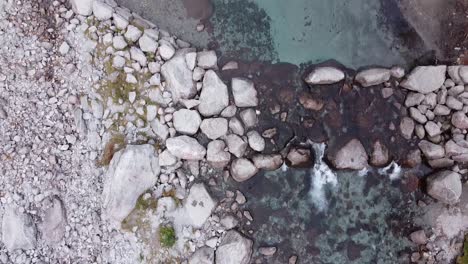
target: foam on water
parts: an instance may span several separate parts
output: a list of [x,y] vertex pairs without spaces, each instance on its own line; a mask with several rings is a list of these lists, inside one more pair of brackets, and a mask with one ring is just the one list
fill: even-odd
[[313,143],[312,146],[315,152],[316,162],[314,166],[311,170],[310,175],[312,179],[311,184],[311,188],[309,192],[312,202],[318,211],[322,212],[327,210],[328,206],[328,201],[326,196],[325,189],[326,185],[329,185],[333,187],[336,187],[338,183],[337,175],[333,171],[323,160],[323,157],[325,152],[326,144],[324,143],[316,144],[318,143]]
[[402,169],[400,165],[398,165],[395,161],[391,161],[393,162],[391,163],[387,166],[378,170],[378,172],[381,176],[382,175],[388,176],[391,181],[396,180],[400,178],[402,173]]

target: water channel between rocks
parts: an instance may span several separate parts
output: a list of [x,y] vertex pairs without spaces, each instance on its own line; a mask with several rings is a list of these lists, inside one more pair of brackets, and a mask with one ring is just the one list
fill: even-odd
[[[395,155],[394,159],[400,162],[404,152],[414,146],[406,146],[387,129],[390,123],[398,124],[398,110],[389,101],[382,101],[379,88],[345,94],[351,98],[340,98],[341,88],[317,89],[311,92],[322,98],[336,103],[335,109],[327,109],[327,115],[319,116],[304,111],[298,105],[298,99],[303,92],[308,90],[300,80],[302,75],[311,64],[333,59],[339,61],[342,65],[334,61],[325,63],[358,69],[365,65],[391,66],[397,64],[407,67],[428,51],[419,37],[409,25],[398,9],[396,1],[364,0],[299,0],[295,1],[273,0],[234,1],[226,0],[182,0],[117,0],[121,4],[148,18],[160,27],[198,46],[217,49],[221,64],[232,59],[241,60],[239,70],[221,75],[226,82],[232,75],[252,77],[259,91],[261,100],[260,128],[264,129],[277,126],[280,135],[275,146],[270,146],[270,151],[277,151],[294,136],[302,140],[310,139],[317,143],[328,140],[331,150],[349,138],[358,137],[368,149],[375,139],[383,140]],[[409,252],[410,244],[406,237],[409,232],[412,217],[416,212],[414,187],[406,180],[402,180],[407,171],[394,164],[388,170],[371,168],[367,171],[353,172],[333,172],[322,159],[324,144],[316,143],[311,146],[315,151],[315,164],[312,168],[300,169],[282,168],[274,172],[260,173],[250,181],[239,184],[232,183],[225,188],[238,188],[248,197],[247,207],[255,219],[252,226],[244,226],[244,230],[254,229],[255,247],[274,245],[280,250],[268,263],[286,263],[290,255],[297,254],[301,263],[397,263],[402,253]],[[271,114],[271,109],[278,106],[288,114],[287,123],[282,125],[278,114]],[[196,32],[196,26],[200,21],[206,26],[203,32]],[[361,111],[368,111],[364,117]],[[420,171],[415,177],[422,176]],[[350,74],[354,70],[346,69]]]

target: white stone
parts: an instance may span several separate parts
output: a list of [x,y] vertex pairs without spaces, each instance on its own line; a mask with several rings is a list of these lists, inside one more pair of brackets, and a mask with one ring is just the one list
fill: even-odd
[[146,118],[148,122],[149,122],[155,119],[157,115],[158,107],[155,105],[148,105],[146,106],[147,112]]
[[238,62],[234,61],[230,61],[228,62],[222,67],[222,71],[231,70],[235,70],[239,68]]
[[112,65],[114,68],[121,69],[124,67],[126,62],[125,58],[122,57],[117,55],[118,56],[113,57]]
[[158,43],[146,33],[142,35],[138,41],[139,43],[140,49],[144,52],[156,53],[157,47],[158,47]]
[[246,238],[236,231],[234,230],[229,230],[224,236],[221,240],[220,244],[216,252],[216,264],[250,264],[252,254],[252,250],[253,242],[249,239]]
[[131,47],[130,50],[130,54],[132,59],[138,62],[143,67],[147,65],[147,58],[146,56],[139,48],[135,47]]
[[257,154],[252,157],[252,160],[255,166],[259,169],[267,170],[272,171],[279,169],[283,164],[283,159],[281,155],[279,154],[269,154],[271,155],[265,154]]
[[199,112],[204,116],[211,116],[220,114],[229,104],[229,96],[227,87],[218,76],[214,71],[210,70],[205,73],[203,81],[203,86],[202,90],[200,94],[200,103],[198,107]]
[[172,166],[176,164],[177,162],[177,158],[171,154],[168,150],[165,150],[160,154],[159,158],[159,162],[160,166],[164,167],[167,166]]
[[131,74],[127,74],[126,77],[126,82],[132,84],[137,84],[138,82],[135,76]]
[[159,48],[159,53],[162,59],[163,58],[164,60],[168,60],[170,59],[174,56],[175,52],[175,50],[173,46],[168,43],[163,43]]
[[187,217],[192,221],[190,221],[193,227],[198,228],[202,227],[211,214],[213,210],[217,203],[213,200],[203,184],[199,183],[200,184],[194,184],[190,189],[188,197],[184,203],[184,207],[187,213]]
[[197,57],[197,65],[202,68],[207,69],[216,69],[217,67],[217,56],[215,52],[216,51],[201,51],[203,52],[198,52]]
[[419,66],[414,69],[409,75],[400,85],[404,88],[425,94],[430,93],[436,91],[441,88],[446,78],[445,78],[447,67],[448,66],[443,65],[439,66]]
[[61,200],[57,197],[53,197],[51,200],[51,206],[45,210],[43,220],[40,226],[42,237],[48,244],[52,244],[59,243],[63,237],[65,233],[67,223],[66,219],[65,210],[64,206]]
[[200,128],[203,133],[210,139],[214,140],[219,138],[227,134],[228,128],[228,122],[226,119],[222,118],[211,118],[209,119],[204,119],[201,123]]
[[196,65],[197,53],[195,52],[190,52],[185,55],[186,62],[190,70],[194,70]]
[[70,48],[70,47],[67,42],[64,41],[59,48],[59,51],[61,55],[65,55],[69,52]]
[[257,91],[256,90],[253,82],[247,79],[241,78],[233,78],[232,81],[232,90],[236,106],[241,107],[254,107],[258,105]]
[[173,114],[173,124],[175,129],[180,133],[190,135],[194,135],[198,130],[202,121],[200,116],[197,111],[193,110],[184,109],[180,109]]
[[150,125],[155,134],[163,141],[165,141],[167,138],[169,134],[169,129],[165,124],[161,123],[158,119],[153,119],[155,120],[151,121]]
[[25,250],[32,249],[36,246],[37,239],[36,237],[37,233],[37,229],[33,221],[33,220],[29,214],[19,212],[17,208],[9,206],[5,210],[2,221],[2,241],[4,245],[7,250],[12,251],[17,249],[21,249]]
[[237,135],[233,134],[229,134],[231,135],[226,136],[225,141],[228,147],[229,151],[237,157],[239,158],[243,156],[244,155],[248,145],[242,138]]
[[447,204],[454,204],[458,202],[460,197],[462,193],[462,186],[461,177],[458,173],[451,171],[442,171],[434,174],[428,177],[427,182],[427,191],[429,195],[441,202]]
[[243,182],[255,176],[258,171],[258,169],[250,160],[243,158],[238,158],[231,163],[230,173],[234,180],[238,182]]
[[213,264],[214,262],[214,249],[209,247],[203,247],[201,248],[200,248],[189,258],[188,263],[189,264]]
[[187,66],[184,53],[180,52],[171,59],[162,65],[161,72],[163,76],[166,81],[166,88],[171,92],[173,100],[176,104],[180,99],[191,99],[198,92],[192,79],[192,72]]
[[113,20],[116,27],[121,30],[125,30],[129,24],[129,21],[123,16],[117,13],[114,13],[113,16]]
[[199,144],[197,140],[188,136],[177,136],[179,137],[170,138],[166,140],[166,145],[167,149],[171,152],[171,154],[180,159],[189,160],[202,160],[206,154],[206,150],[203,146]]
[[213,166],[217,168],[222,168],[229,164],[230,158],[231,158],[231,154],[225,150],[226,145],[225,144],[222,140],[214,140],[209,143],[207,147],[207,161]]
[[101,21],[107,20],[111,18],[113,14],[113,8],[107,4],[99,1],[94,1],[93,6],[93,13],[96,18]]
[[468,66],[460,66],[459,73],[459,75],[461,79],[464,83],[464,84],[468,84]]
[[93,4],[94,0],[70,0],[72,7],[73,11],[77,14],[84,16],[90,16],[93,10]]
[[161,78],[159,73],[154,74],[152,77],[151,77],[149,81],[150,85],[160,85],[161,83]]
[[131,42],[137,42],[140,37],[141,37],[142,33],[143,32],[136,27],[132,25],[128,25],[126,33],[124,34],[125,38],[126,39]]
[[368,156],[361,142],[356,139],[352,139],[339,150],[331,160],[334,165],[337,169],[345,169],[360,170],[366,168],[368,164]]
[[360,72],[356,75],[355,80],[360,83],[363,87],[368,87],[377,85],[381,84],[390,80],[391,74],[390,70],[383,68],[374,68],[372,69],[364,70]]
[[265,141],[263,137],[256,131],[252,130],[247,133],[248,142],[250,147],[254,150],[258,152],[262,152],[265,148]]
[[127,47],[127,43],[124,38],[123,36],[115,36],[113,39],[113,47],[118,50],[121,50]]
[[342,81],[345,77],[345,76],[344,72],[336,68],[332,67],[318,67],[306,76],[305,81],[307,83],[312,85],[321,84],[333,84]]

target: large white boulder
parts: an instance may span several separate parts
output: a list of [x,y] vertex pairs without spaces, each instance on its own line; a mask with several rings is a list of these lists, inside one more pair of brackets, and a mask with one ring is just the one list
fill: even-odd
[[110,163],[106,176],[104,185],[103,198],[104,202],[103,206],[104,210],[104,215],[109,219],[111,223],[119,226],[122,221],[128,216],[133,209],[139,196],[156,184],[160,171],[158,156],[153,146],[149,145],[129,145],[126,148],[115,153]]
[[221,113],[223,109],[229,105],[229,98],[227,86],[223,82],[213,70],[208,70],[205,74],[203,80],[203,86],[202,90],[200,94],[200,103],[198,107],[199,112],[204,116],[208,116],[217,115]]
[[93,8],[93,4],[94,0],[70,0],[72,7],[73,10],[76,14],[84,16],[88,16],[92,14]]
[[190,220],[191,225],[196,228],[201,228],[211,214],[213,210],[217,203],[212,199],[205,186],[201,183],[195,184],[190,188],[189,194],[187,198],[184,203],[184,207],[186,211],[186,215]]
[[166,81],[166,88],[171,92],[172,96],[174,102],[178,102],[181,99],[189,99],[196,95],[197,91],[195,84],[192,78],[192,72],[189,68],[186,62],[185,57],[186,51],[181,50],[176,53],[172,58],[162,65],[161,72],[163,76]]
[[214,140],[219,138],[227,134],[228,130],[228,123],[227,119],[223,118],[210,118],[208,119],[204,119],[201,124],[200,127],[201,131],[210,139]]
[[305,78],[305,82],[311,85],[324,84],[333,84],[342,81],[345,77],[345,73],[342,71],[336,68],[332,67],[318,67],[311,71]]
[[457,173],[452,171],[447,170],[445,171],[438,172],[428,177],[427,182],[427,191],[430,196],[445,204],[454,204],[458,202],[460,197],[462,193],[462,188],[461,175]]
[[356,139],[352,139],[339,150],[337,152],[331,159],[332,162],[337,169],[343,169],[360,170],[365,168],[368,164],[368,156],[364,147],[360,141]]
[[231,166],[230,171],[232,178],[238,182],[243,182],[255,176],[258,171],[258,168],[249,160],[244,158],[240,158],[235,160],[231,163]]
[[231,230],[226,233],[222,239],[220,244],[216,251],[216,264],[249,264],[251,259],[253,242],[250,239],[246,238],[238,232],[234,230]]
[[447,66],[443,65],[438,66],[419,66],[414,69],[409,75],[400,85],[400,86],[409,90],[415,91],[420,93],[427,94],[438,90],[442,86],[446,79]]
[[232,78],[232,90],[234,99],[236,106],[241,107],[254,107],[258,105],[257,91],[256,90],[254,84],[251,80],[243,78]]
[[93,13],[96,18],[101,21],[107,20],[111,18],[113,14],[113,8],[109,5],[100,1],[94,1],[93,6]]
[[180,159],[189,160],[202,160],[206,153],[206,149],[195,139],[188,136],[179,136],[177,137],[170,138],[166,140],[166,146],[170,153],[176,157]]
[[36,237],[37,233],[37,229],[30,215],[25,213],[20,213],[17,208],[13,207],[7,207],[3,216],[2,223],[2,241],[7,250],[12,251],[17,249],[21,249],[26,250],[34,248],[36,245],[37,239]]

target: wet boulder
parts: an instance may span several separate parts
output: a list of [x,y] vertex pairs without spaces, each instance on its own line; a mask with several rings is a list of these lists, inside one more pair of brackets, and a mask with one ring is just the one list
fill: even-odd
[[368,87],[378,85],[386,82],[390,80],[391,75],[391,71],[389,69],[381,68],[374,68],[372,69],[364,70],[360,72],[356,75],[355,80],[360,83],[363,87]]
[[366,168],[368,164],[368,156],[364,147],[360,141],[356,139],[352,139],[339,150],[336,153],[330,160],[337,169],[343,169],[360,170]]
[[318,67],[311,71],[304,79],[306,83],[310,85],[325,84],[333,84],[342,81],[345,77],[345,73],[342,71],[336,68],[332,67]]
[[129,145],[126,148],[115,153],[110,163],[106,176],[103,193],[104,201],[103,207],[105,216],[114,224],[119,225],[129,214],[133,209],[139,196],[144,192],[156,184],[160,171],[158,156],[153,146],[149,145]]
[[416,67],[400,85],[400,86],[409,90],[425,94],[430,93],[436,91],[441,88],[445,81],[445,77],[448,66],[442,65],[440,66],[420,66]]
[[430,196],[443,203],[451,205],[457,203],[461,195],[462,191],[462,187],[461,176],[457,172],[446,170],[433,174],[427,178],[427,191]]
[[254,107],[258,105],[257,91],[256,90],[254,84],[251,80],[243,78],[233,78],[231,86],[232,86],[232,92],[234,97],[234,101],[237,107]]
[[231,166],[230,171],[232,178],[238,182],[243,182],[253,177],[258,172],[258,168],[249,160],[244,158],[240,158],[235,160],[231,163]]
[[2,241],[7,250],[12,251],[17,249],[21,249],[25,250],[32,249],[36,246],[37,240],[37,230],[36,226],[33,221],[32,217],[28,214],[19,212],[17,208],[13,207],[7,207],[3,216],[2,223]]
[[249,264],[251,259],[253,242],[250,239],[246,238],[238,232],[234,230],[231,230],[226,233],[222,239],[220,244],[216,251],[216,264]]
[[177,136],[179,137],[170,138],[166,140],[166,146],[170,153],[174,156],[180,159],[189,160],[202,160],[206,153],[206,149],[195,139],[188,136]]
[[176,53],[172,58],[164,63],[161,68],[161,73],[166,81],[166,88],[171,92],[172,96],[174,102],[178,102],[181,99],[189,99],[196,95],[197,91],[195,84],[192,78],[192,72],[189,68],[187,64],[185,59],[185,55],[186,51],[182,50]]
[[198,110],[202,116],[211,116],[220,114],[229,104],[229,98],[227,86],[223,82],[214,71],[210,70],[205,73],[203,80],[203,86],[202,90],[200,94],[200,103],[198,106]]
[[289,152],[286,158],[288,166],[293,167],[306,167],[312,165],[313,159],[312,161],[311,153],[310,149],[296,148],[292,148]]

